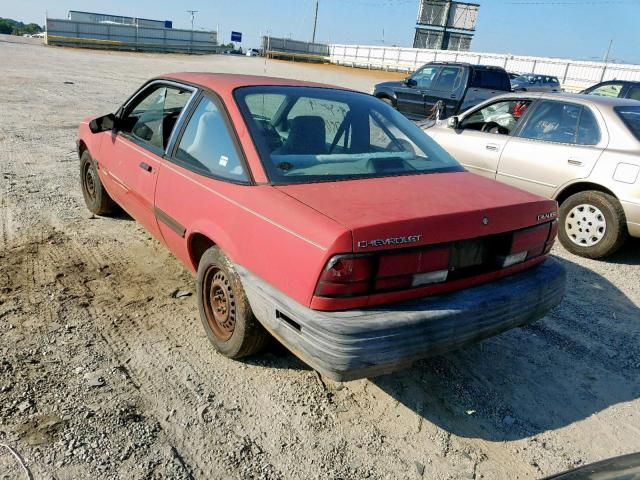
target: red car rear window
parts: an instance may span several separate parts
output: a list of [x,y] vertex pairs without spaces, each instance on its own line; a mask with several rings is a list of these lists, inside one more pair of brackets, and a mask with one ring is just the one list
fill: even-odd
[[384,103],[371,96],[354,92],[312,87],[272,87],[246,87],[236,90],[235,96],[270,179],[274,184],[306,183],[361,178],[459,171],[464,170],[453,158],[409,120]]

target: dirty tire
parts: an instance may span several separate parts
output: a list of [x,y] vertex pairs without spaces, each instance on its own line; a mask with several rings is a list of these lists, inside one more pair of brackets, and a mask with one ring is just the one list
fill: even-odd
[[82,192],[87,207],[94,215],[107,215],[111,214],[118,208],[104,188],[97,173],[96,164],[91,157],[87,149],[81,154],[80,165],[80,177]]
[[239,277],[232,264],[219,248],[211,247],[203,255],[199,263],[197,275],[197,288],[198,306],[201,320],[208,338],[218,351],[229,358],[240,358],[258,353],[265,347],[270,339],[270,335],[258,321],[253,314]]
[[[566,199],[560,207],[559,234],[559,240],[565,248],[572,253],[586,258],[597,259],[611,255],[621,247],[625,241],[628,234],[625,215],[621,205],[617,199],[611,195],[598,191],[583,191],[575,194]],[[601,212],[604,219],[605,230],[600,240],[592,245],[583,246],[578,244],[571,238],[567,222],[567,217],[575,213],[582,206],[594,207],[595,212]]]

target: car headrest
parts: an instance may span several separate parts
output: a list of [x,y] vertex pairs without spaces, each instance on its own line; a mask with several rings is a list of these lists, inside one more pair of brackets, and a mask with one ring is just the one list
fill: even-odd
[[291,120],[289,126],[289,136],[284,147],[286,153],[310,154],[312,155],[323,154],[327,152],[326,141],[326,127],[324,119],[319,116],[298,116]]

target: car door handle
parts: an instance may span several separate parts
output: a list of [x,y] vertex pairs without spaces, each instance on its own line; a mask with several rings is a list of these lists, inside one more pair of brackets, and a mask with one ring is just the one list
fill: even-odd
[[496,151],[496,152],[500,150],[500,148],[498,144],[490,143],[488,144],[486,144],[485,149],[491,151]]
[[570,158],[567,160],[568,164],[575,166],[583,166],[583,161],[580,160],[576,158]]
[[139,167],[147,172],[151,173],[153,170],[152,166],[144,162],[139,163]]

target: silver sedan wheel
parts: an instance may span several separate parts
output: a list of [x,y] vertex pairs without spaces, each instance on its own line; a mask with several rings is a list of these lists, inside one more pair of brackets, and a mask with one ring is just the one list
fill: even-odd
[[589,204],[581,204],[573,208],[566,217],[565,222],[565,228],[567,235],[573,243],[583,247],[588,247],[593,246],[600,242],[604,237],[606,232],[606,220],[604,215],[601,210],[594,206]]

